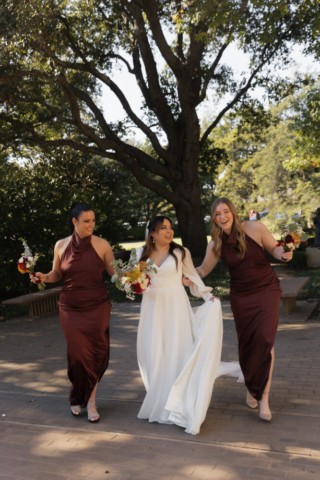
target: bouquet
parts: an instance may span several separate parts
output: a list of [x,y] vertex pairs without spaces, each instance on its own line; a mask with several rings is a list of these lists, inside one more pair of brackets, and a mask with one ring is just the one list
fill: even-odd
[[27,244],[24,240],[23,242],[24,250],[21,257],[18,262],[18,268],[19,272],[23,274],[28,273],[32,275],[36,279],[35,283],[38,285],[38,289],[43,291],[46,287],[46,286],[41,280],[36,277],[34,270],[37,261],[40,255],[36,254],[33,258],[32,253]]
[[292,223],[285,227],[285,230],[281,234],[281,238],[276,246],[282,246],[284,251],[285,252],[289,252],[295,248],[299,248],[301,243],[305,243],[308,238],[308,235],[304,233],[299,225]]
[[157,273],[157,270],[153,266],[154,260],[149,260],[148,262],[142,261],[137,261],[136,249],[132,249],[130,259],[126,264],[121,260],[116,260],[110,263],[115,268],[115,273],[112,277],[111,280],[119,290],[126,292],[127,299],[134,300],[136,294],[141,294],[148,290],[151,284],[151,279],[149,275],[152,272]]

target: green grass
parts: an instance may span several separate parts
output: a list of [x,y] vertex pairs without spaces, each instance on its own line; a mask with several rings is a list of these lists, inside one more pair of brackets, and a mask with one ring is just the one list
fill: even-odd
[[310,281],[308,283],[299,294],[297,298],[299,300],[316,299],[320,299],[320,268],[313,269],[315,268],[298,272],[294,272],[294,276],[297,277],[306,276],[310,277]]

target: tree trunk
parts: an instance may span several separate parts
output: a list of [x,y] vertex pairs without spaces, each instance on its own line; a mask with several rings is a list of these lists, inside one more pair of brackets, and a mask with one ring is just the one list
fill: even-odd
[[183,246],[187,247],[190,251],[196,266],[200,265],[205,255],[207,244],[205,222],[200,200],[200,191],[197,195],[193,195],[194,199],[191,199],[189,208],[184,206],[179,205],[175,206],[176,210],[179,228]]

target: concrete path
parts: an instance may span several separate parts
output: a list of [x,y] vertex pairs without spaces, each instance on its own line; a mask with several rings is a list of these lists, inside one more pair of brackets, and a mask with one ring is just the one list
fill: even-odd
[[[217,380],[207,417],[198,436],[190,436],[177,426],[153,424],[137,419],[137,414],[144,395],[144,391],[137,365],[135,348],[139,309],[138,304],[118,304],[114,306],[111,323],[111,359],[109,369],[99,386],[97,402],[101,419],[97,425],[91,425],[84,414],[80,419],[71,416],[67,399],[70,384],[66,375],[66,346],[57,314],[35,319],[22,318],[0,324],[0,480],[28,479],[33,480],[187,480],[261,480],[265,479],[316,480],[320,475],[320,323],[306,321],[314,306],[312,302],[299,302],[296,310],[288,317],[281,316],[276,345],[275,371],[270,404],[274,417],[270,425],[259,420],[257,411],[250,410],[245,404],[245,386],[232,378],[223,377]],[[233,320],[229,304],[223,301],[224,323],[223,361],[237,360],[237,343]]]

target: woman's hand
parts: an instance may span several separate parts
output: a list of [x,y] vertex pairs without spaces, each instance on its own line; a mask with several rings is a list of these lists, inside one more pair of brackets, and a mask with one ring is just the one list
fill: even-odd
[[220,299],[220,297],[217,297],[213,296],[210,298],[210,301],[214,302],[216,300],[222,301]]
[[43,273],[39,272],[36,272],[34,275],[30,274],[29,276],[32,283],[37,283],[37,279],[41,281],[41,282],[45,282],[45,277],[46,277]]
[[281,256],[281,260],[285,262],[287,262],[291,260],[293,256],[293,250],[292,250],[288,252],[286,252],[282,249],[283,250]]
[[195,282],[193,282],[188,278],[189,277],[184,276],[182,278],[182,282],[184,286],[189,287]]

